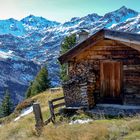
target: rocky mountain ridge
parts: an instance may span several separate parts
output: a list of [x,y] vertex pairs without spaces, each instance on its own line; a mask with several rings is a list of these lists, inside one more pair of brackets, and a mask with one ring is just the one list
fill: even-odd
[[10,92],[15,103],[16,104],[22,100],[25,92],[28,86],[30,81],[34,79],[35,76],[39,70],[41,66],[47,63],[51,80],[54,87],[60,85],[59,72],[59,65],[57,59],[59,55],[60,48],[60,44],[61,44],[65,36],[77,32],[82,28],[85,28],[89,30],[91,34],[103,28],[107,28],[115,30],[125,31],[137,33],[140,33],[140,14],[132,9],[129,9],[123,6],[119,9],[108,13],[103,16],[101,16],[95,13],[82,17],[75,17],[68,21],[64,23],[60,23],[55,21],[51,21],[46,19],[42,17],[38,17],[31,15],[26,17],[19,21],[12,18],[5,20],[0,20],[0,96],[2,100],[3,94],[5,89],[9,89]]

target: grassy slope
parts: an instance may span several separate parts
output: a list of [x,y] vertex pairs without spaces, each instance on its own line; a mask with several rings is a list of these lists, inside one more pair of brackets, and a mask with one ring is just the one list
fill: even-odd
[[[20,119],[19,121],[15,122],[13,122],[13,118],[19,113],[17,113],[20,108],[24,107],[26,102],[23,102],[23,103],[18,106],[16,110],[16,114],[14,114],[9,117],[2,120],[0,120],[5,122],[4,126],[0,127],[0,140],[26,140],[24,139],[33,140],[95,140],[124,140],[133,140],[140,139],[140,118],[139,116],[131,118],[117,119],[112,119],[96,120],[87,124],[80,124],[70,125],[65,121],[55,125],[50,124],[47,126],[45,126],[41,136],[39,138],[36,134],[34,127],[35,122],[34,121],[34,117],[33,113]],[[38,95],[34,97],[28,101],[27,102],[34,101],[32,100],[37,101],[41,103],[41,107],[43,114],[43,116],[44,120],[48,118],[49,114],[49,112],[47,104],[48,100],[52,99],[53,98],[62,96],[62,93],[57,92],[59,93],[52,94],[44,92],[44,93]],[[77,118],[80,117],[80,116],[76,116]],[[81,116],[84,116],[83,113]]]

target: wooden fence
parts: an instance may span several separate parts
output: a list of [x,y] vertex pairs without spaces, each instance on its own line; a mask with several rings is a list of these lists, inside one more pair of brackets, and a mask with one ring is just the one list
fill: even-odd
[[[43,119],[41,111],[40,104],[38,103],[34,103],[33,105],[33,109],[35,117],[36,125],[35,124],[37,130],[39,127],[39,129],[45,125],[46,125],[50,122],[54,123],[55,121],[55,116],[60,114],[58,113],[60,112],[56,112],[55,108],[56,110],[57,108],[65,106],[64,97],[58,97],[60,98],[56,98],[52,100],[48,101],[49,108],[50,110],[50,116],[47,120],[43,122]],[[57,103],[58,102],[60,103]]]
[[[55,121],[55,117],[56,115],[59,115],[59,112],[55,112],[55,109],[63,106],[65,106],[65,102],[63,100],[64,100],[64,97],[57,98],[50,101],[48,101],[48,104],[49,104],[49,109],[50,109],[50,115],[52,115],[50,116],[52,120],[53,123]],[[60,103],[57,103],[58,101],[62,101]],[[63,101],[63,102],[62,102]]]

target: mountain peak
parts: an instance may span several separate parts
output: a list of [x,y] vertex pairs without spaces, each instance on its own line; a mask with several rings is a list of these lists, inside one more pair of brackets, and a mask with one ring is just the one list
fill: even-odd
[[22,19],[21,20],[22,22],[27,21],[33,21],[38,22],[42,21],[47,22],[54,22],[58,23],[59,22],[49,20],[41,16],[35,16],[31,14],[30,15],[25,17]]
[[101,21],[105,21],[109,23],[108,27],[109,26],[112,24],[115,24],[120,22],[124,22],[126,19],[136,17],[138,14],[139,13],[135,11],[124,6],[122,6],[122,7],[114,11],[108,13],[103,16],[103,18],[101,18]]
[[37,17],[31,14],[28,16],[26,16],[31,18],[32,17]]
[[26,19],[32,19],[30,18],[35,19],[43,19],[48,21],[48,19],[44,18],[41,16],[37,16],[30,14],[31,15],[27,16],[21,20]]
[[123,6],[121,7],[117,10],[113,12],[120,12],[127,13],[138,14],[138,12],[129,8],[125,7],[127,6]]
[[94,21],[95,19],[99,19],[103,16],[101,16],[96,13],[91,13],[93,14],[89,14],[86,16],[84,17],[88,17]]
[[24,19],[21,19],[22,22],[27,21],[37,21],[41,19],[46,20],[46,21],[48,20],[42,17],[36,16],[35,16],[31,14],[31,15],[28,16],[23,18]]
[[19,21],[13,18],[8,18],[10,19],[0,20],[0,21],[4,21],[13,22],[17,22]]
[[9,18],[8,20],[13,21],[17,21],[17,20],[13,18]]
[[128,9],[126,6],[123,6],[119,8],[119,10]]
[[30,15],[26,17],[21,20],[21,22],[32,29],[32,27],[38,29],[36,30],[40,29],[44,29],[45,28],[55,26],[60,24],[57,22],[48,20],[40,16],[39,16]]

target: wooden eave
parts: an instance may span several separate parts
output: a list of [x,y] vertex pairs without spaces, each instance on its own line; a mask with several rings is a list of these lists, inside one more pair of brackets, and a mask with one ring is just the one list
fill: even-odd
[[134,49],[138,50],[139,52],[140,50],[140,36],[139,34],[124,32],[110,30],[106,29],[103,29],[97,32],[93,35],[91,36],[87,39],[79,44],[78,44],[74,47],[59,57],[58,59],[60,62],[62,64],[67,62],[81,52],[82,52],[86,49],[91,47],[95,45],[100,41],[104,39],[108,39],[112,40],[119,41],[123,44],[133,48]]
[[130,47],[136,50],[140,51],[140,36],[139,34],[124,32],[123,32],[108,30],[106,29],[104,33],[104,37],[105,39],[109,39],[114,40],[120,42],[125,45]]

